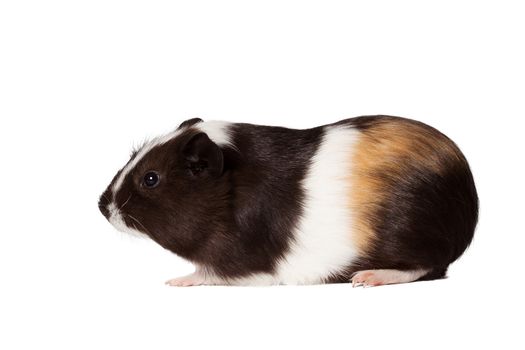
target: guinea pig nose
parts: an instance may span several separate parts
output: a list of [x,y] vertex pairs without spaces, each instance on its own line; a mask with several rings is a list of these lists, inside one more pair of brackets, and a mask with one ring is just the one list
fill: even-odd
[[108,219],[109,219],[109,214],[110,214],[108,209],[107,206],[100,203],[99,204],[99,209],[104,216],[105,217]]
[[104,216],[105,217],[109,220],[110,212],[107,206],[108,206],[109,202],[104,195],[102,196],[101,196],[99,201],[98,204],[99,209]]

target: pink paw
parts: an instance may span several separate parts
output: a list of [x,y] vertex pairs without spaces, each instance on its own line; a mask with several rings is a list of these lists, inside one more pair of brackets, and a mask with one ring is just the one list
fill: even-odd
[[172,279],[165,282],[166,285],[172,286],[183,287],[196,286],[203,285],[205,282],[204,277],[203,279],[201,275],[191,274],[189,275]]
[[360,271],[354,274],[351,279],[353,287],[359,286],[368,287],[378,286],[390,284],[406,283],[418,280],[420,278],[429,272],[429,270],[420,269],[418,270],[406,270],[406,271],[390,269],[380,269],[376,270],[368,270]]
[[366,270],[364,271],[360,271],[353,275],[351,281],[353,287],[363,286],[364,287],[369,287],[378,286],[386,284],[378,270]]

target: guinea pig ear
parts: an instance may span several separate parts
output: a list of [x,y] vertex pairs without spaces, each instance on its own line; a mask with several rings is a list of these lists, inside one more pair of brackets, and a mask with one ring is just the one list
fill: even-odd
[[203,120],[199,118],[194,118],[187,120],[180,124],[178,128],[177,129],[185,128],[201,122],[203,122]]
[[216,177],[221,175],[223,171],[223,154],[219,146],[210,139],[206,133],[201,132],[192,136],[190,140],[186,144],[183,149],[183,154],[193,175],[199,175],[202,173],[207,172],[211,175]]

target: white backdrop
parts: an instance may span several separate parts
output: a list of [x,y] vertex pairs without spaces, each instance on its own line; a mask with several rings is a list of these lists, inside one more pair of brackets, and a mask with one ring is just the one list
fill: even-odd
[[[431,349],[472,347],[523,348],[523,262],[524,231],[523,142],[521,122],[524,117],[524,12],[517,1],[441,1],[430,4],[420,1],[184,1],[18,1],[0,2],[1,213],[0,256],[0,349],[165,349],[189,347],[224,348],[378,348]],[[465,256],[452,266],[447,280],[355,290],[348,285],[297,287],[226,287],[168,288],[163,281],[191,271],[193,267],[150,241],[133,239],[115,231],[98,212],[97,197],[127,158],[132,145],[147,137],[173,129],[183,120],[194,117],[308,128],[363,114],[390,114],[414,118],[435,126],[457,142],[471,163],[481,199],[481,217],[475,240]]]

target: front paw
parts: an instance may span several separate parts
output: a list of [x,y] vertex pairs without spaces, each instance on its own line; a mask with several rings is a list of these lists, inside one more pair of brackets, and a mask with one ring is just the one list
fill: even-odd
[[196,286],[203,285],[205,284],[205,280],[203,276],[199,274],[195,273],[189,275],[172,279],[169,280],[165,282],[166,285],[179,287],[183,287]]

